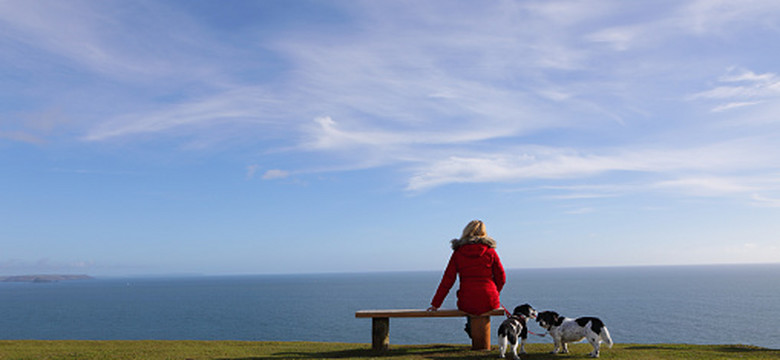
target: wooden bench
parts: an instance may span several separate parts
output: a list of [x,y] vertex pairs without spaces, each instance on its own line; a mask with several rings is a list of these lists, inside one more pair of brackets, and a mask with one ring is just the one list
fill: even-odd
[[471,317],[471,328],[472,350],[490,350],[491,343],[490,336],[490,316],[505,316],[504,309],[496,309],[478,316],[470,315],[462,311],[453,309],[449,309],[433,311],[429,311],[418,309],[398,309],[396,310],[362,310],[355,313],[355,318],[372,318],[372,347],[374,350],[381,351],[387,350],[389,345],[389,318],[424,318],[447,317]]

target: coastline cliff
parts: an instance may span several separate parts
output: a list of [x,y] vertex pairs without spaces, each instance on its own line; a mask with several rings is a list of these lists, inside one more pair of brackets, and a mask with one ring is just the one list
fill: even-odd
[[0,282],[26,282],[43,283],[63,281],[74,280],[83,280],[94,279],[90,276],[86,275],[70,275],[48,274],[43,275],[28,275],[6,276],[0,276]]

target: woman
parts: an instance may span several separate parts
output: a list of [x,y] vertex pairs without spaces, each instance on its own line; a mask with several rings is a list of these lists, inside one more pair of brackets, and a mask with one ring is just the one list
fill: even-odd
[[[474,315],[479,315],[494,309],[501,308],[499,294],[506,281],[504,269],[495,250],[496,244],[495,240],[488,236],[483,222],[478,220],[472,220],[464,229],[460,239],[453,239],[451,243],[453,252],[438,288],[431,302],[431,306],[427,311],[436,311],[440,307],[456,279],[456,274],[460,279],[460,288],[457,292],[457,308],[465,312]],[[470,327],[468,322],[465,329],[470,334]]]

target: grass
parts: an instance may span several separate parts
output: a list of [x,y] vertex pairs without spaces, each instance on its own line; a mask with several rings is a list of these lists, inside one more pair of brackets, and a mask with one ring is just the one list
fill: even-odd
[[[0,345],[0,360],[34,359],[39,360],[96,360],[100,359],[123,360],[137,359],[150,360],[176,359],[185,360],[254,360],[277,359],[365,359],[384,358],[394,360],[440,359],[444,360],[467,359],[498,359],[498,349],[494,346],[491,351],[471,351],[468,345],[392,345],[389,351],[382,353],[373,352],[368,344],[301,342],[190,341],[49,341],[27,340],[1,340]],[[602,350],[601,359],[641,360],[646,359],[780,359],[780,351],[743,345],[634,344],[616,344],[612,349],[606,348]],[[552,344],[529,344],[526,348],[529,353],[520,357],[525,360],[563,359],[589,359],[585,354],[591,350],[587,343],[570,345],[570,354],[553,355],[548,353],[552,349]]]

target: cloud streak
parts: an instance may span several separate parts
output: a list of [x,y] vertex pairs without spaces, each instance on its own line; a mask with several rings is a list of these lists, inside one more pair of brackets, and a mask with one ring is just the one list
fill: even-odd
[[183,129],[194,128],[200,131],[204,128],[215,127],[230,127],[239,124],[251,124],[259,127],[270,124],[274,124],[278,115],[275,110],[280,110],[276,100],[263,89],[249,88],[240,88],[172,106],[166,106],[162,109],[145,113],[134,113],[121,115],[102,123],[91,129],[82,139],[89,141],[102,141],[119,138],[155,134],[165,134],[171,132],[179,132]]
[[774,73],[755,74],[751,70],[732,68],[724,75],[720,77],[719,82],[723,84],[712,89],[697,93],[690,96],[690,99],[695,100],[703,99],[708,100],[724,100],[732,102],[717,106],[713,111],[721,111],[734,108],[759,104],[763,100],[780,97],[780,78]]
[[[780,160],[774,151],[775,147],[768,139],[743,139],[743,140],[687,149],[627,149],[603,150],[598,153],[584,153],[573,150],[544,147],[519,148],[514,151],[517,155],[506,155],[510,151],[469,157],[452,157],[431,162],[415,171],[407,186],[407,190],[419,191],[454,183],[514,183],[530,180],[566,180],[585,179],[616,172],[623,172],[655,174],[645,185],[634,189],[678,189],[690,195],[715,195],[761,191],[779,191],[780,187],[774,184],[775,175],[770,175],[763,181],[734,175],[748,171],[764,171],[767,164],[775,164],[773,171],[780,171]],[[657,182],[650,180],[659,175],[670,179],[665,181]]]

